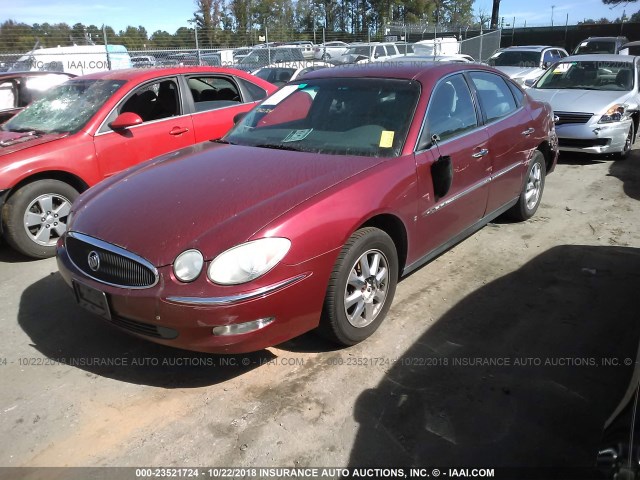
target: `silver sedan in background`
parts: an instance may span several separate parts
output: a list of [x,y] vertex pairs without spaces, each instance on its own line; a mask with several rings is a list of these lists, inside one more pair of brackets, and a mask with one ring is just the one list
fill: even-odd
[[623,55],[599,55],[569,56],[554,65],[527,91],[534,99],[547,102],[551,105],[557,118],[556,127],[560,150],[590,153],[613,154],[618,158],[626,158],[635,140],[638,128],[640,111],[639,74],[640,57]]

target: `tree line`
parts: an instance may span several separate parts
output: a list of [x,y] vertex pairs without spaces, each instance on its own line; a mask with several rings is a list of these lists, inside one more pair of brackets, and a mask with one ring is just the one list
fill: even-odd
[[381,37],[384,33],[384,24],[392,22],[409,24],[440,25],[451,24],[474,27],[478,22],[473,13],[473,0],[353,0],[195,0],[195,9],[192,22],[173,33],[162,30],[148,32],[144,26],[131,26],[117,32],[109,26],[57,23],[28,24],[12,20],[0,22],[0,52],[25,52],[37,47],[50,47],[89,43],[103,44],[106,36],[107,43],[124,45],[129,49],[193,48],[196,29],[200,47],[237,46],[259,43],[259,38],[268,30],[268,41],[314,40],[321,43],[323,29],[327,41],[337,39],[346,41],[365,40],[370,37]]

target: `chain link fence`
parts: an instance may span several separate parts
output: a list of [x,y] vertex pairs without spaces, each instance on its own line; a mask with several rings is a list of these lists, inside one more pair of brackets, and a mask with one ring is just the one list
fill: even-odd
[[[15,70],[61,71],[78,75],[107,70],[136,67],[175,66],[194,65],[233,66],[258,47],[266,49],[268,58],[277,60],[285,47],[299,50],[302,55],[287,57],[286,60],[332,60],[346,52],[348,45],[378,42],[396,42],[401,53],[411,52],[410,43],[454,35],[459,39],[474,33],[455,25],[441,25],[388,23],[379,31],[356,34],[332,31],[322,28],[302,32],[282,29],[241,32],[215,29],[208,31],[196,28],[181,28],[170,38],[165,35],[154,34],[149,37],[141,26],[138,30],[139,37],[135,37],[131,31],[127,37],[122,31],[119,35],[106,32],[87,34],[80,38],[70,37],[66,43],[63,38],[37,37],[22,39],[22,44],[33,44],[21,51],[16,48],[17,42],[0,33],[0,71]],[[486,59],[499,45],[500,31],[460,42],[460,52],[470,55],[476,59]]]
[[475,37],[464,40],[460,42],[460,53],[466,54],[471,56],[479,62],[485,62],[494,52],[500,48],[501,37],[502,33],[500,29],[492,32],[481,34]]

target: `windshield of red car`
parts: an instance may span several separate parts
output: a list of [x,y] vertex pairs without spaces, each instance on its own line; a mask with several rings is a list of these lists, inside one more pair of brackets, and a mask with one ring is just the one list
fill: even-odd
[[41,98],[32,103],[21,112],[3,125],[2,129],[6,131],[36,131],[46,133],[76,132],[84,126],[102,106],[125,82],[110,80],[84,80],[72,80],[54,88]]
[[536,84],[534,88],[543,89],[574,89],[616,91],[631,91],[634,86],[634,67],[632,62],[616,61],[571,61],[558,63],[547,71]]
[[409,80],[378,78],[327,78],[286,85],[254,109],[228,133],[224,140],[233,144],[339,155],[355,155],[385,157],[397,156],[401,153],[420,93],[420,88],[417,82]]

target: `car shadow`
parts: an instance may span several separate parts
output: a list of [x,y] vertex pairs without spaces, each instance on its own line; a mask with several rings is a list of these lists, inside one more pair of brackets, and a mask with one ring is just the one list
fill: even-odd
[[619,179],[623,182],[623,190],[628,196],[636,200],[640,200],[640,149],[631,150],[629,157],[624,160],[613,162],[609,169],[609,175],[613,176]]
[[558,161],[559,164],[576,165],[580,165],[582,166],[599,164],[604,163],[611,160],[607,159],[603,159],[602,155],[595,155],[577,152],[564,152],[564,151],[559,154]]
[[130,335],[110,325],[105,321],[87,312],[76,304],[72,292],[60,277],[59,272],[43,278],[25,289],[20,300],[18,320],[20,326],[30,338],[32,347],[51,360],[73,366],[94,374],[125,382],[168,388],[187,388],[213,385],[241,375],[274,358],[271,352],[264,350],[250,354],[236,355],[217,355],[187,351],[156,344]]
[[41,259],[30,258],[17,252],[8,245],[4,240],[0,238],[0,263],[21,263],[36,262]]
[[[640,323],[637,318],[640,277],[640,248],[565,245],[552,248],[515,271],[484,286],[463,299],[432,325],[393,365],[376,388],[364,391],[355,402],[354,415],[359,427],[349,461],[349,466],[514,467],[531,466],[594,467],[604,423],[623,397],[631,378],[640,336]],[[431,314],[424,312],[426,322]]]

